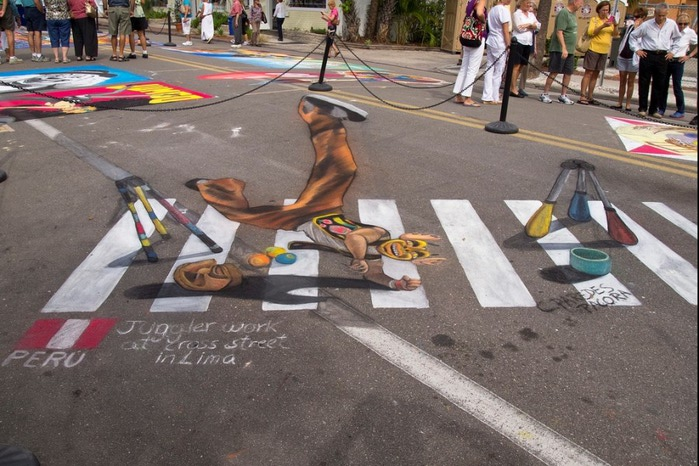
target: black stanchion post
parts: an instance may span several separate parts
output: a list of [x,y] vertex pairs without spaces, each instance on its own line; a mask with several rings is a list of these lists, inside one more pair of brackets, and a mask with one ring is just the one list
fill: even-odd
[[323,59],[318,82],[309,85],[308,89],[312,91],[316,91],[327,92],[332,91],[332,86],[324,82],[324,76],[329,53],[333,40],[329,34],[326,38],[326,42]]
[[514,58],[516,54],[515,50],[515,46],[517,43],[517,39],[513,37],[511,40],[510,51],[507,63],[505,82],[503,93],[503,100],[501,106],[500,120],[495,122],[488,123],[485,127],[485,131],[501,134],[513,134],[518,132],[518,128],[517,126],[506,121],[509,97],[512,81],[512,75],[514,63]]
[[168,42],[162,45],[171,47],[176,46],[176,44],[172,42],[171,29],[171,20],[172,10],[168,9],[167,19],[168,33]]

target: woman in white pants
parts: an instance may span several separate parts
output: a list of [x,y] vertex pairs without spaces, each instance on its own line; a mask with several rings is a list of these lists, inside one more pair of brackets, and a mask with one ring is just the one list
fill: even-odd
[[[457,94],[454,101],[469,107],[481,107],[471,98],[474,82],[481,64],[485,45],[485,40],[481,40],[479,47],[470,47],[462,45],[462,55],[461,66],[452,93]],[[486,20],[485,0],[472,0],[468,2],[466,10],[466,17],[473,15],[484,24]]]
[[512,0],[500,0],[491,10],[488,15],[488,27],[486,72],[484,78],[484,85],[482,97],[484,104],[499,105],[501,102],[499,90],[507,57],[505,51],[509,48],[510,42],[510,32],[511,16],[509,6]]

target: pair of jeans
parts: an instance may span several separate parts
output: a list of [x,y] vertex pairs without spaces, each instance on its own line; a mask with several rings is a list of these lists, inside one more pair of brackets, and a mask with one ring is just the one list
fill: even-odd
[[680,62],[676,59],[672,59],[668,64],[666,83],[664,87],[664,93],[658,105],[659,111],[665,112],[667,106],[667,102],[669,91],[669,86],[671,80],[672,82],[674,95],[678,113],[685,114],[685,107],[684,94],[681,86],[684,69],[684,63]]
[[283,41],[283,25],[285,18],[276,18],[277,25],[278,39],[279,41]]
[[[663,95],[667,92],[667,76],[668,64],[664,54],[659,54],[649,53],[645,58],[641,58],[639,68],[638,78],[639,88],[639,110],[652,114],[657,112]],[[650,103],[648,99],[650,89]]]

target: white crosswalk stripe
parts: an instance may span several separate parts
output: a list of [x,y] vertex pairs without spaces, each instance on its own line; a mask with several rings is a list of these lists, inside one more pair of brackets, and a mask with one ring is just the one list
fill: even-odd
[[686,232],[696,239],[698,234],[698,229],[696,224],[683,217],[672,209],[662,203],[656,202],[643,202],[643,204],[650,208],[660,215]]
[[[378,225],[389,231],[393,238],[397,238],[405,232],[395,201],[391,200],[377,200],[359,199],[358,204],[360,222],[373,225]],[[371,290],[372,303],[375,308],[429,308],[429,303],[423,285],[413,291]],[[399,278],[406,275],[413,278],[420,278],[417,268],[413,263],[387,258],[383,258],[384,270],[386,274],[392,277]]]
[[[103,238],[84,261],[74,271],[44,307],[41,312],[49,313],[54,312],[94,312],[101,306],[115,288],[135,257],[141,250],[141,245],[135,231],[133,220],[130,212],[126,212],[113,228]],[[142,221],[146,233],[149,237],[155,230],[154,225],[148,220],[148,215],[140,201],[134,203],[139,217]],[[158,204],[153,203],[153,209],[159,219],[163,219],[166,214],[166,210]]]
[[[619,216],[638,237],[638,244],[631,246],[625,246],[630,252],[688,302],[693,305],[697,305],[697,269],[639,225],[620,210],[616,209]],[[606,213],[601,201],[590,201],[590,207],[591,213],[595,221],[606,228],[607,224]]]
[[536,303],[489,231],[468,200],[432,200],[433,207],[453,247],[459,261],[481,306],[486,307],[534,307]]
[[[164,282],[166,284],[174,284],[173,274],[176,268],[184,263],[209,259],[214,259],[219,263],[225,262],[228,252],[232,246],[237,230],[240,224],[229,220],[212,207],[208,206],[202,215],[197,226],[208,234],[224,250],[220,253],[212,253],[208,247],[194,235],[189,236],[178,258],[173,265]],[[150,312],[204,312],[208,309],[212,296],[203,294],[195,296],[172,296],[169,290],[167,297],[162,290],[151,306]],[[178,289],[178,286],[170,286],[167,290]]]
[[[292,252],[297,255],[297,260],[294,264],[284,265],[273,261],[269,269],[269,276],[289,275],[309,277],[317,277],[319,272],[319,267],[320,255],[318,251],[310,250],[296,250]],[[262,306],[263,311],[309,310],[317,309],[317,302],[313,302],[300,304],[283,304],[267,301],[263,301]],[[289,242],[294,241],[309,241],[304,233],[291,231],[278,230],[275,239],[275,246],[286,248]],[[288,291],[292,295],[314,297],[318,297],[318,289],[314,287],[312,288],[305,288]],[[295,199],[285,199],[285,205],[289,205],[294,203]]]
[[[500,246],[468,200],[431,200],[432,206],[477,299],[483,308],[510,307],[534,307],[536,303]],[[73,312],[94,312],[106,301],[141,250],[130,213],[126,212],[71,275],[42,309],[45,313]],[[177,296],[172,278],[175,268],[183,263],[211,258],[223,263],[233,245],[239,224],[228,220],[208,206],[198,225],[224,249],[222,253],[212,254],[198,238],[191,236],[184,245],[179,256],[164,281],[167,286],[151,305],[151,312],[206,312],[213,296]],[[625,248],[690,304],[697,305],[697,269],[623,213],[617,209],[618,214],[639,238],[639,244]],[[594,305],[637,306],[642,304],[613,274],[572,284],[587,301]],[[393,200],[362,199],[357,202],[361,222],[384,226],[395,238],[405,231],[397,205]],[[425,309],[430,306],[424,286],[413,292],[401,292],[374,289],[370,291],[373,308]],[[548,235],[537,241],[556,266],[568,265],[569,249],[581,245],[571,232],[556,222]],[[268,272],[269,276],[318,277],[321,254],[312,250],[297,250],[298,261],[290,265],[272,264]],[[648,207],[696,238],[696,225],[661,203],[643,202]],[[384,270],[392,277],[409,276],[419,278],[417,267],[408,262],[384,259]],[[541,203],[537,201],[507,200],[506,204],[523,225]],[[317,309],[317,303],[287,304],[276,303],[271,296],[261,304],[264,311],[285,311]],[[303,233],[279,230],[274,244],[285,248],[290,241],[309,241]],[[606,214],[600,201],[590,201],[590,210],[595,221],[606,228]],[[141,204],[137,202],[136,207],[147,234],[152,236],[154,228]],[[316,286],[289,291],[299,297],[316,298],[320,294]],[[152,203],[156,214],[161,220],[167,212],[159,204]],[[606,289],[608,296],[601,303],[592,291]]]
[[[611,273],[603,276],[579,282],[573,284],[586,301],[591,305],[620,306],[637,306],[643,304]],[[562,227],[554,216],[549,234],[537,241],[557,266],[564,266],[569,265],[569,251],[574,248],[583,246],[567,228]],[[538,201],[523,201],[507,200],[506,203],[521,223],[525,226],[529,219],[536,211],[542,203]]]

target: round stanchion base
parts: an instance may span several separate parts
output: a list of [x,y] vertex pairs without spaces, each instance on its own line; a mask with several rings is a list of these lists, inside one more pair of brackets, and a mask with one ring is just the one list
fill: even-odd
[[487,124],[484,129],[489,132],[500,134],[514,134],[519,131],[517,126],[508,122],[504,121],[498,121],[492,122]]
[[176,44],[172,42],[166,42],[168,43],[164,43],[163,46],[170,47],[176,47]]
[[308,89],[312,91],[321,92],[329,92],[333,90],[332,86],[326,83],[317,82],[310,85],[309,85]]
[[3,170],[0,169],[0,183],[6,180],[7,178],[7,173]]

